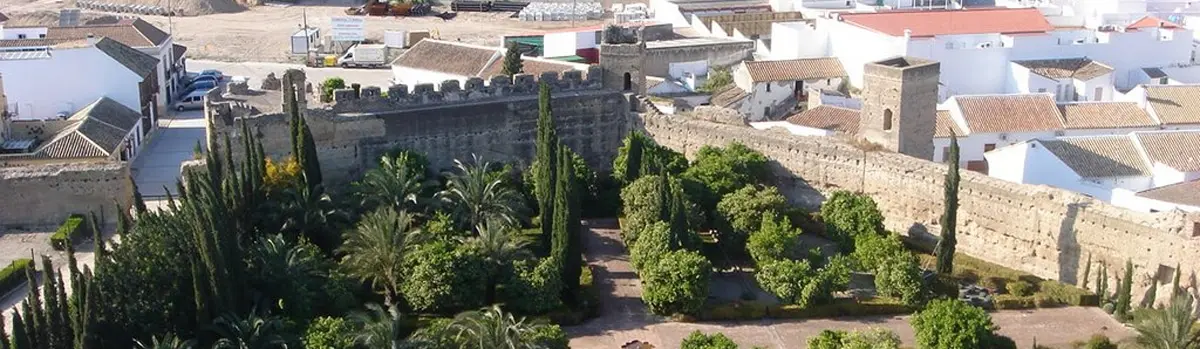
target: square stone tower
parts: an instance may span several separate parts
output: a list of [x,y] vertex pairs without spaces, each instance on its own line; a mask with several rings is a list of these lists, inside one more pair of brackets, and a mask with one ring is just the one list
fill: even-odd
[[896,57],[866,64],[864,71],[863,105],[858,135],[868,141],[881,145],[887,149],[922,159],[931,160],[933,155],[933,146],[932,141],[935,129],[940,64],[934,61],[912,57]]
[[643,69],[646,47],[640,31],[616,27],[604,31],[599,53],[599,63],[603,73],[603,86],[606,88],[640,95],[644,95],[646,91],[645,75]]

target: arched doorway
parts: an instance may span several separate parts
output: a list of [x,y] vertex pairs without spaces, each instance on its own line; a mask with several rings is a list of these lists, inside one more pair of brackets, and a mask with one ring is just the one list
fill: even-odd
[[626,72],[624,75],[624,79],[623,90],[626,91],[630,91],[632,88],[632,78],[630,73]]
[[884,114],[883,126],[883,130],[888,131],[892,130],[893,124],[893,112],[889,109],[885,109]]

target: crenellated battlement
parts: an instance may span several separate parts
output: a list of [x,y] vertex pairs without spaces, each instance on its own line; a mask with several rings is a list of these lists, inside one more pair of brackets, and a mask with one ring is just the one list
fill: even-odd
[[536,77],[530,74],[496,75],[487,80],[477,77],[470,78],[460,85],[460,80],[446,80],[438,84],[424,83],[411,86],[403,84],[392,85],[385,91],[377,86],[362,87],[358,90],[350,88],[338,89],[333,92],[333,103],[326,107],[335,113],[365,113],[404,110],[405,109],[435,107],[509,97],[532,96],[538,94],[540,81],[547,83],[553,92],[592,90],[603,89],[601,67],[591,65],[586,72],[578,70],[569,70],[561,72],[545,72]]

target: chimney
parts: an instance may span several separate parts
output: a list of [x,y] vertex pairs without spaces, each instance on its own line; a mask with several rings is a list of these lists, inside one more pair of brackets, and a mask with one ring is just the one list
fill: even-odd
[[97,42],[98,41],[96,37],[92,33],[88,33],[86,36],[88,44],[92,46],[94,46]]

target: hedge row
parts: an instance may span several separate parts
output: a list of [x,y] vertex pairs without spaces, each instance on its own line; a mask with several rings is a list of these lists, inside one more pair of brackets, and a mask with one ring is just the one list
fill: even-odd
[[26,282],[27,280],[26,269],[33,268],[33,263],[31,259],[26,258],[15,260],[3,269],[0,269],[0,294],[5,294]]
[[85,217],[79,214],[71,214],[67,219],[50,238],[50,243],[53,249],[60,251],[66,250],[68,243],[74,243],[83,233],[84,228],[86,228]]
[[1078,288],[1053,281],[1044,281],[1039,284],[1040,290],[1032,295],[1028,296],[1017,296],[1010,294],[995,295],[993,303],[996,309],[1020,309],[1043,308],[1066,306],[1099,306],[1099,296]]
[[759,302],[744,302],[740,301],[718,304],[706,304],[697,318],[704,321],[748,320],[770,319],[792,319],[823,318],[847,316],[863,316],[909,314],[915,311],[915,308],[909,307],[897,300],[884,298],[878,298],[862,301],[858,301],[848,298],[840,298],[829,304],[815,306],[804,308],[794,305],[771,305]]

